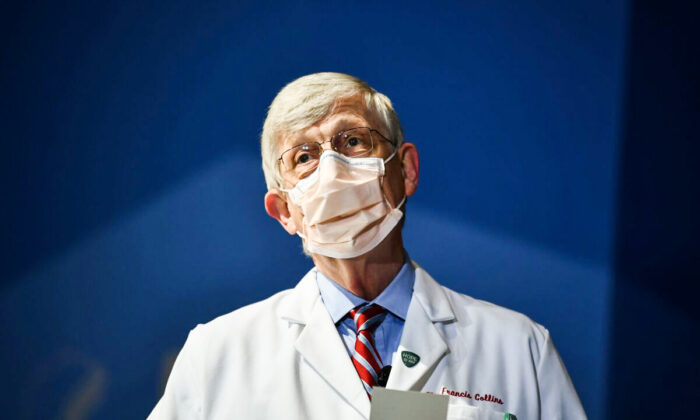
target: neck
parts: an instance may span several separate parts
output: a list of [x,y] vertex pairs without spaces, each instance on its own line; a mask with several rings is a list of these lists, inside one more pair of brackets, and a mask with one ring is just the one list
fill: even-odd
[[312,258],[316,266],[324,275],[355,295],[369,301],[378,296],[391,282],[398,273],[405,262],[405,255],[401,231],[399,226],[373,250],[364,255],[349,259],[336,259],[313,253]]

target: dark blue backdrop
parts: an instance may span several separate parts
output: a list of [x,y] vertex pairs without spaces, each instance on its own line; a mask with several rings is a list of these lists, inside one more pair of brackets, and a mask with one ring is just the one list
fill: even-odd
[[361,77],[394,100],[408,140],[416,143],[423,161],[419,193],[409,201],[406,230],[408,252],[438,280],[458,291],[524,312],[550,329],[590,417],[599,420],[607,413],[615,257],[618,175],[623,115],[628,8],[623,1],[577,1],[527,5],[486,2],[426,4],[387,1],[380,5],[322,2],[117,2],[27,3],[1,12],[2,159],[3,197],[0,309],[3,339],[1,401],[10,418],[143,418],[158,399],[170,362],[193,326],[293,285],[312,264],[301,253],[298,240],[287,236],[264,212],[258,138],[267,106],[281,86],[299,76],[316,71],[341,71]]

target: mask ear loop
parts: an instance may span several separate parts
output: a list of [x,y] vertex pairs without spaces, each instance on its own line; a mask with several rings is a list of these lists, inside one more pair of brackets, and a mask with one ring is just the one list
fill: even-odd
[[[396,207],[391,207],[385,193],[383,193],[385,200],[389,206],[394,209],[399,209],[405,202],[407,198],[406,194],[401,200]],[[389,157],[383,161],[385,165],[390,161],[396,156],[398,151],[398,147],[396,147]],[[405,178],[405,174],[402,161],[401,163],[401,168],[402,178]],[[380,184],[383,186],[383,182],[385,178],[385,173],[381,176],[381,180]]]
[[396,155],[398,151],[398,147],[395,147],[394,150],[388,158],[384,160],[384,164],[385,164],[392,160]]
[[[389,157],[382,161],[385,167],[386,168],[386,164],[393,159],[396,155],[398,151],[398,147],[396,147]],[[383,181],[385,176],[383,173],[381,183],[383,186]],[[402,176],[403,174],[403,164],[402,166]],[[384,173],[386,170],[386,169],[384,169]]]

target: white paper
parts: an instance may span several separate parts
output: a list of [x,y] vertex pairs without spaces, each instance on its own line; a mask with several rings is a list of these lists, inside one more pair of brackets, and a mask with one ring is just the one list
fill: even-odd
[[373,390],[370,417],[370,420],[447,420],[448,396],[408,391],[403,391],[391,390],[379,387],[375,387]]

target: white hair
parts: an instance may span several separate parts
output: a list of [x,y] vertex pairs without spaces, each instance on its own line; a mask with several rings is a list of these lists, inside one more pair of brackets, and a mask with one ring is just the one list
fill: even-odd
[[390,139],[396,143],[397,147],[403,143],[403,134],[400,122],[389,98],[373,89],[369,84],[355,77],[343,73],[324,72],[303,76],[286,85],[276,96],[270,106],[263,127],[261,142],[262,165],[268,190],[281,187],[282,181],[277,162],[279,141],[283,135],[293,134],[318,122],[332,112],[332,107],[338,100],[358,95],[363,95],[367,109],[375,114],[383,125]]

